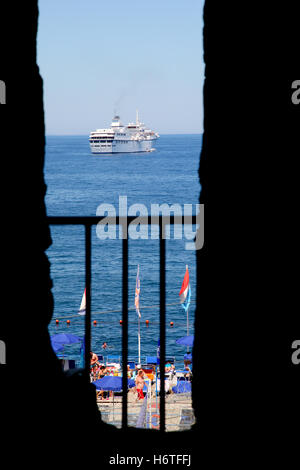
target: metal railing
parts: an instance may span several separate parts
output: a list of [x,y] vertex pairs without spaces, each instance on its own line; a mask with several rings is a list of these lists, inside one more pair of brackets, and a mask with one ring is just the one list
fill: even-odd
[[[81,225],[85,227],[85,277],[86,299],[85,330],[85,372],[86,380],[90,381],[90,362],[91,340],[91,252],[92,245],[91,238],[91,227],[105,219],[105,223],[113,225],[122,226],[122,361],[123,365],[122,384],[123,393],[122,404],[122,429],[128,428],[127,409],[128,401],[126,392],[127,390],[127,375],[125,366],[128,361],[128,228],[129,224],[159,225],[160,277],[160,379],[163,384],[165,379],[166,337],[166,291],[165,293],[166,285],[165,266],[166,260],[165,227],[169,225],[182,224],[182,217],[174,215],[166,216],[160,215],[151,218],[147,216],[143,217],[129,216],[124,217],[88,216],[48,216],[47,221],[49,225]],[[160,387],[160,432],[165,432],[165,422],[166,418],[165,409],[165,392],[164,387]],[[184,224],[195,225],[198,223],[196,216],[189,216],[185,218]]]

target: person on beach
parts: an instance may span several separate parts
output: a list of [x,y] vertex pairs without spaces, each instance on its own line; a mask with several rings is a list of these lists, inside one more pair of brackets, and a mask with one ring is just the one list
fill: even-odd
[[128,365],[127,368],[127,376],[130,380],[132,377],[132,373],[130,367],[130,365]]
[[138,400],[144,399],[144,395],[143,390],[145,382],[144,379],[144,374],[143,370],[139,370],[135,381],[136,385],[136,389],[138,396]]
[[189,364],[191,364],[191,362],[189,361],[184,361],[184,370],[185,372],[184,377],[189,380],[192,380],[192,372],[190,366],[189,368]]
[[98,361],[98,357],[95,353],[91,352],[90,353],[90,362],[91,366],[93,366],[98,363],[99,365]]
[[176,375],[176,372],[174,364],[172,364],[170,370],[169,378],[170,382],[174,382],[172,381],[177,380],[175,379]]
[[[107,370],[105,366],[103,365],[101,365],[99,369],[98,379],[100,379],[106,376],[107,374]],[[100,397],[100,399],[108,399],[108,392],[106,391],[100,390],[102,391],[98,392],[98,397]]]
[[90,353],[90,362],[91,372],[94,376],[96,372],[100,365],[98,361],[98,357],[95,353],[91,352]]
[[104,365],[100,366],[99,377],[99,378],[103,378],[106,374],[107,376],[107,370],[105,366]]

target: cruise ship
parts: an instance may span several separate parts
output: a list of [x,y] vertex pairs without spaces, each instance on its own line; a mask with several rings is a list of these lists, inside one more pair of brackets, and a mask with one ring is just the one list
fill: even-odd
[[137,110],[136,117],[136,122],[123,126],[120,120],[120,117],[116,115],[113,119],[110,128],[96,130],[91,132],[89,138],[91,152],[94,154],[110,153],[124,153],[149,152],[154,150],[153,145],[154,141],[159,138],[159,134],[154,132],[151,130],[146,128],[144,124],[139,121],[138,112]]

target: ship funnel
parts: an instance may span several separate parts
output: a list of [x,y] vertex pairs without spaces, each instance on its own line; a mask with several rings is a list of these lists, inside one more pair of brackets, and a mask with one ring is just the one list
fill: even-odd
[[116,115],[115,115],[112,121],[111,126],[112,127],[122,127],[122,124],[120,120],[120,116]]

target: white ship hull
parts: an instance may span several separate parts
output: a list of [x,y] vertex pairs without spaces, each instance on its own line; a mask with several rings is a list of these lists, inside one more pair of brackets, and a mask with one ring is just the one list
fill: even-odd
[[91,153],[95,154],[116,153],[127,153],[148,152],[153,149],[153,140],[148,140],[146,141],[130,141],[122,143],[114,142],[111,144],[90,144]]

